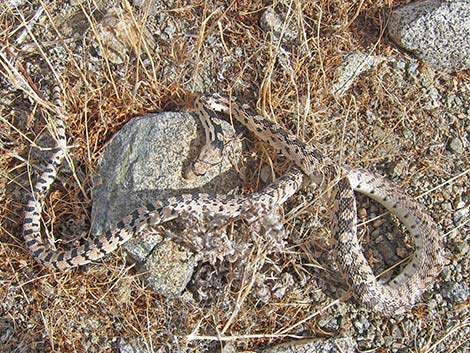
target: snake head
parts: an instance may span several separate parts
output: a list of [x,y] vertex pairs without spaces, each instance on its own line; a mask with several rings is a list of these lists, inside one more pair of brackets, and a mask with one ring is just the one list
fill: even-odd
[[233,103],[231,98],[226,94],[217,93],[215,94],[205,94],[200,96],[199,99],[204,106],[208,108],[218,112],[229,113],[230,107]]

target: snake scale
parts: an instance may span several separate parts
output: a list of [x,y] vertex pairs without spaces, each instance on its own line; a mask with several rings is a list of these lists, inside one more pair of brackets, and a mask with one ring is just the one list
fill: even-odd
[[[443,265],[443,248],[436,224],[418,203],[399,190],[384,178],[362,169],[354,169],[346,166],[339,169],[342,175],[336,185],[335,210],[331,226],[337,240],[336,250],[338,266],[348,281],[357,300],[373,311],[389,316],[407,312],[439,273]],[[147,226],[153,226],[173,219],[184,213],[209,215],[215,217],[239,217],[250,207],[280,205],[307,183],[311,182],[311,177],[319,166],[321,155],[314,147],[301,141],[277,124],[259,115],[235,100],[223,95],[204,95],[195,100],[195,109],[206,131],[206,144],[202,149],[199,157],[193,165],[193,174],[201,174],[198,166],[215,163],[211,159],[217,159],[223,148],[218,124],[213,121],[216,112],[228,114],[245,126],[259,138],[293,161],[296,166],[264,189],[247,196],[213,195],[197,193],[185,194],[148,204],[132,212],[103,234],[91,240],[84,240],[81,245],[67,250],[56,250],[41,237],[41,217],[44,201],[64,159],[67,147],[63,111],[57,98],[54,102],[59,108],[53,130],[57,144],[46,167],[34,185],[26,206],[23,233],[26,244],[35,259],[46,266],[61,270],[83,265],[97,260],[110,253]],[[357,234],[357,221],[354,191],[362,193],[380,203],[403,222],[414,238],[416,248],[411,260],[399,275],[386,284],[379,283],[364,255]],[[55,97],[59,96],[56,88]]]

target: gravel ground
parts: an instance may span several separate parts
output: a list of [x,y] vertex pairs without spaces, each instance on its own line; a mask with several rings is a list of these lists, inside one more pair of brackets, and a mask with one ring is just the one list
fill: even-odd
[[[8,1],[3,23],[0,89],[2,167],[0,256],[5,259],[0,266],[0,351],[21,352],[59,351],[66,352],[228,352],[259,351],[280,343],[302,338],[351,342],[362,352],[470,352],[469,279],[470,196],[469,189],[470,90],[468,73],[442,73],[402,52],[383,33],[389,2],[382,1],[356,8],[344,3],[323,2],[275,4],[279,19],[258,2],[207,2],[192,4],[181,1],[127,3],[118,7],[110,1],[71,1],[62,5],[29,3]],[[383,318],[359,306],[349,295],[347,286],[333,264],[333,238],[329,231],[328,195],[309,189],[295,197],[285,210],[287,239],[264,239],[250,233],[250,228],[241,226],[240,234],[229,231],[222,246],[237,250],[233,253],[200,250],[198,267],[182,297],[169,299],[152,293],[141,283],[121,252],[99,264],[66,273],[53,273],[34,263],[21,240],[21,210],[30,189],[31,168],[44,162],[48,153],[35,146],[50,146],[51,140],[43,131],[48,115],[40,112],[39,99],[19,89],[27,76],[47,93],[58,78],[67,91],[65,102],[70,115],[67,122],[75,170],[65,166],[49,199],[43,222],[65,231],[56,237],[72,243],[89,227],[90,194],[96,163],[107,140],[131,118],[152,111],[168,111],[187,106],[188,92],[213,92],[230,91],[312,143],[330,160],[365,167],[385,176],[422,202],[436,221],[446,244],[446,267],[415,309],[403,318]],[[358,196],[360,220],[374,219],[359,229],[365,241],[365,252],[378,274],[406,257],[413,249],[407,238],[394,236],[402,229],[392,216],[379,217],[384,209],[365,198]],[[284,163],[248,136],[242,173],[243,193],[257,187],[262,162]],[[308,347],[301,345],[291,351],[306,352]],[[400,269],[385,273],[384,280]]]

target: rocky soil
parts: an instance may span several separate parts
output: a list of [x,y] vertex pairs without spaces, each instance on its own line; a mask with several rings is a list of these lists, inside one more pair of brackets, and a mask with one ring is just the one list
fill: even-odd
[[[311,2],[136,1],[119,4],[109,1],[32,2],[3,0],[0,81],[1,212],[0,257],[0,352],[371,352],[469,352],[470,317],[469,312],[470,165],[469,161],[470,105],[468,30],[470,3],[461,1],[422,1],[419,9],[402,7],[403,2],[377,1],[369,4],[331,1]],[[422,203],[435,220],[445,241],[446,267],[412,312],[400,317],[384,318],[356,304],[334,262],[334,237],[330,232],[329,188],[307,189],[294,196],[284,209],[284,232],[272,238],[242,221],[220,223],[211,234],[197,234],[200,225],[163,227],[155,230],[156,264],[140,270],[123,249],[98,263],[64,273],[47,270],[33,260],[21,238],[22,207],[53,142],[47,128],[53,114],[48,106],[54,84],[63,88],[70,148],[69,158],[45,203],[43,232],[60,248],[78,244],[82,236],[92,237],[110,221],[100,213],[108,203],[116,216],[125,211],[139,190],[155,187],[145,183],[154,176],[160,187],[186,190],[191,187],[179,183],[179,172],[151,159],[141,161],[138,174],[122,176],[123,164],[103,174],[104,149],[113,144],[112,137],[149,113],[190,110],[194,92],[230,92],[270,119],[277,121],[304,140],[317,146],[326,160],[365,167],[389,178]],[[358,194],[360,230],[367,258],[384,281],[398,272],[414,248],[398,222],[376,204]],[[224,170],[201,190],[222,192],[219,185],[228,183],[230,192],[249,194],[289,168],[287,162],[235,124],[236,135],[240,133],[243,149],[237,161],[229,159]],[[195,124],[183,119],[176,127],[166,127],[162,138],[183,139],[182,130],[189,131],[186,150],[197,149]],[[153,152],[180,167],[189,157],[157,143]],[[112,185],[119,190],[130,183],[132,196],[99,200],[100,187]],[[118,147],[139,145],[137,151],[146,151],[143,140],[130,139],[114,147],[111,162],[132,154]],[[167,273],[164,292],[151,276],[154,270]],[[145,125],[143,132],[149,132],[156,125]],[[188,268],[183,273],[178,261]],[[153,172],[145,174],[146,164]]]

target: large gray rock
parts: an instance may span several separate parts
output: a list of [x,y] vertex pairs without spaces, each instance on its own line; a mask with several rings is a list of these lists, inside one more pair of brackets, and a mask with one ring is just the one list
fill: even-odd
[[[100,162],[93,191],[92,234],[102,234],[111,226],[133,211],[146,203],[176,195],[193,192],[229,193],[239,185],[238,173],[232,167],[238,160],[241,150],[241,143],[234,138],[235,133],[231,125],[223,121],[222,126],[228,141],[226,151],[222,162],[208,171],[205,176],[189,181],[182,177],[182,171],[191,159],[187,156],[195,157],[200,149],[203,132],[198,126],[197,118],[189,113],[174,113],[169,112],[134,118],[119,131],[107,145]],[[124,246],[141,267],[149,286],[162,295],[173,297],[179,295],[190,279],[195,263],[194,256],[170,241],[162,240],[160,235],[149,230],[128,242]]]
[[400,46],[412,52],[419,58],[434,68],[445,71],[451,72],[470,68],[470,1],[453,1],[427,0],[414,2],[396,9],[392,13],[388,26],[390,37]]

